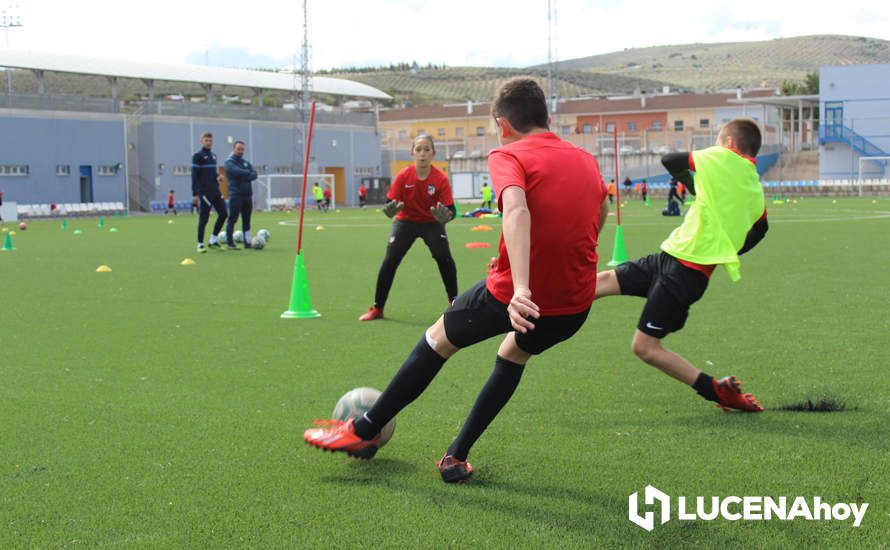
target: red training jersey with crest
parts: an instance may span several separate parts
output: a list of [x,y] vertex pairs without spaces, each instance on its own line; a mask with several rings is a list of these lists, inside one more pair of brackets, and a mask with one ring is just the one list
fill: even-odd
[[[560,139],[551,132],[532,135],[494,150],[489,154],[488,165],[493,185],[498,197],[498,206],[502,209],[501,193],[508,187],[515,186],[524,189],[530,217],[530,280],[531,300],[539,306],[542,315],[550,316],[575,314],[589,308],[595,296],[600,208],[607,195],[607,189],[603,182],[596,159],[585,151]],[[497,263],[486,280],[486,286],[496,299],[505,304],[513,297],[512,273],[502,232]]]
[[446,206],[454,205],[450,183],[444,172],[432,165],[431,172],[424,180],[419,179],[414,165],[410,165],[398,173],[387,194],[387,200],[404,201],[404,208],[396,215],[395,219],[423,223],[437,222],[429,210],[439,202]]

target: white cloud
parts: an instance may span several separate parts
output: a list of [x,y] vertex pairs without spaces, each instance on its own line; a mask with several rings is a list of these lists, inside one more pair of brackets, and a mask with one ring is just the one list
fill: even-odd
[[[293,60],[302,43],[302,2],[280,2],[271,0],[199,2],[163,0],[141,3],[100,0],[0,0],[4,4],[19,4],[23,28],[10,31],[11,47],[179,63],[205,49],[241,48],[254,57]],[[482,1],[474,0],[313,0],[310,4],[310,34],[313,68],[374,65],[413,60],[451,65],[520,66],[543,63],[547,58],[547,0]],[[890,39],[890,17],[884,1],[868,0],[845,4],[843,9],[821,9],[808,2],[776,2],[772,0],[751,0],[743,5],[707,4],[686,0],[654,3],[576,0],[551,0],[556,7],[555,46],[558,59],[569,59],[635,47],[683,43],[755,40],[810,34],[848,34]]]

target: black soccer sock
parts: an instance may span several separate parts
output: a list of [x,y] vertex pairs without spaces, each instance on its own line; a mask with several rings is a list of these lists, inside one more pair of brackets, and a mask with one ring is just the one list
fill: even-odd
[[702,371],[692,386],[697,392],[697,393],[707,400],[718,402],[720,401],[713,387],[713,378]]
[[422,394],[439,371],[446,360],[432,349],[424,336],[419,341],[385,390],[372,407],[362,418],[356,420],[354,425],[356,434],[363,439],[373,439],[380,431],[396,414]]
[[462,461],[466,460],[472,446],[509,400],[513,394],[520,381],[525,366],[511,362],[498,355],[496,359],[494,369],[490,377],[480,392],[474,405],[458,436],[449,447],[447,453]]

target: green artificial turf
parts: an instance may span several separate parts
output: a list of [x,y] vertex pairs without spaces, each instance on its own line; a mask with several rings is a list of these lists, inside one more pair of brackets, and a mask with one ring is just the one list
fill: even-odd
[[[278,317],[288,306],[296,242],[295,213],[256,214],[253,229],[268,228],[273,234],[266,250],[195,254],[193,215],[110,217],[102,230],[92,218],[31,222],[13,238],[16,251],[0,252],[0,547],[514,548],[521,547],[877,547],[890,543],[890,383],[888,379],[888,310],[890,199],[809,199],[769,206],[771,227],[767,238],[742,260],[742,281],[734,284],[718,269],[703,300],[694,306],[685,329],[665,342],[715,377],[735,373],[768,409],[764,414],[727,414],[633,356],[629,344],[643,301],[617,296],[595,303],[586,325],[574,338],[531,361],[516,395],[472,450],[476,477],[466,486],[444,485],[434,465],[458,430],[493,365],[497,339],[464,351],[449,361],[425,394],[400,414],[393,441],[368,463],[310,449],[301,437],[314,418],[328,416],[339,396],[356,386],[384,387],[425,329],[441,313],[447,299],[436,267],[423,243],[417,241],[398,271],[383,322],[359,323],[356,318],[369,307],[391,223],[374,209],[307,214],[304,253],[313,305],[322,318],[284,321]],[[649,533],[628,521],[628,496],[650,484],[673,496],[819,496],[831,502],[869,502],[862,527],[839,521],[671,521]],[[458,220],[447,226],[462,290],[481,279],[497,245],[499,220]],[[679,219],[660,216],[661,204],[644,207],[637,199],[621,210],[629,257],[653,253]],[[843,413],[769,411],[825,398],[844,402]],[[600,243],[601,267],[611,258],[615,218],[611,216]],[[492,249],[465,249],[468,241],[491,242]],[[480,222],[495,226],[493,232],[471,232]],[[95,273],[100,263],[110,265],[112,273]]]

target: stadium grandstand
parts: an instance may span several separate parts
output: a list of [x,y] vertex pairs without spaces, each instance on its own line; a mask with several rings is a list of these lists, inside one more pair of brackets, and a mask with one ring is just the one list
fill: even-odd
[[[84,212],[98,211],[90,205],[122,204],[129,211],[149,211],[173,189],[177,198],[187,202],[191,194],[191,154],[199,148],[200,135],[207,130],[215,134],[215,153],[225,159],[235,139],[247,142],[247,155],[262,175],[302,174],[306,115],[297,103],[265,107],[265,94],[277,93],[296,98],[301,92],[301,78],[292,73],[153,63],[9,50],[0,52],[0,67],[33,73],[37,80],[37,93],[18,93],[12,88],[0,97],[0,146],[5,153],[0,168],[0,185],[7,201],[30,206],[27,212],[45,212],[39,205],[69,204]],[[373,106],[362,113],[331,107],[317,112],[309,172],[332,175],[337,198],[354,199],[360,179],[381,175],[381,154],[374,110],[375,103],[391,97],[374,87],[343,79],[316,77],[310,79],[311,93],[341,99],[358,99]],[[45,82],[48,73],[91,75],[108,79],[109,97],[54,95]],[[198,84],[205,93],[205,98],[157,98],[154,85],[163,82]],[[214,95],[232,89],[249,90],[257,100],[256,105],[225,104],[214,100]],[[146,96],[124,103],[118,95],[118,83],[125,78],[144,82]]]

